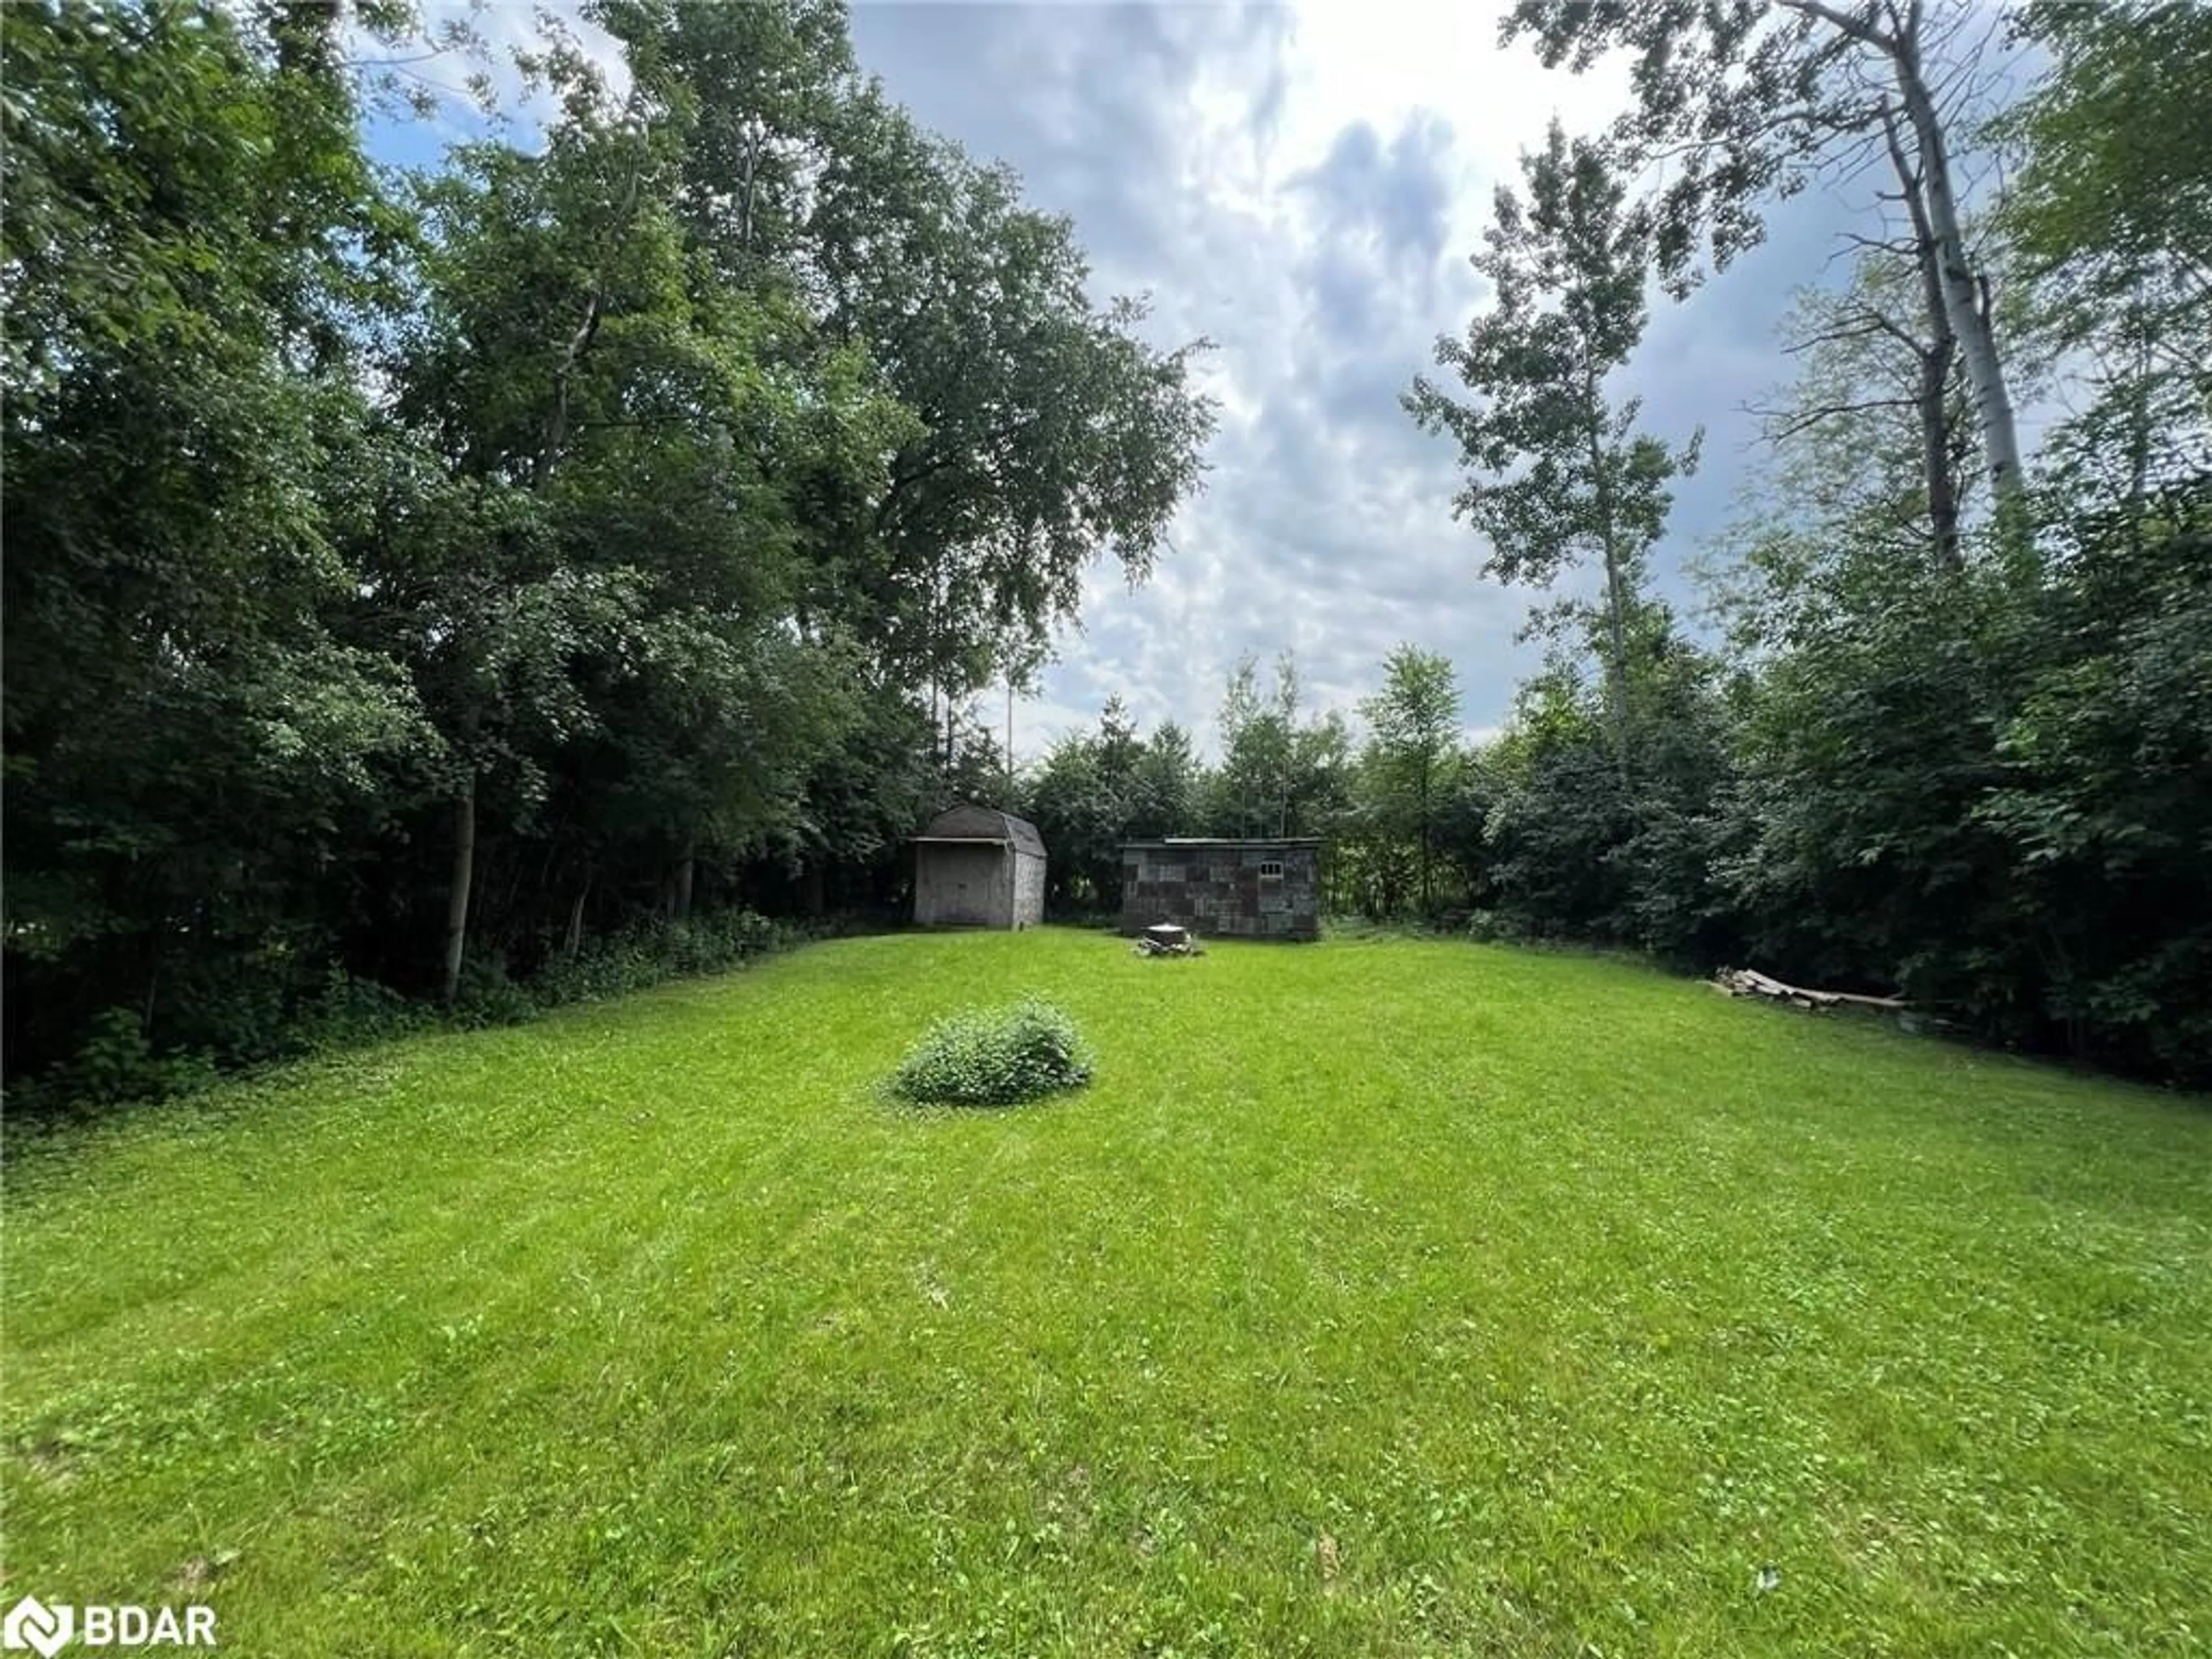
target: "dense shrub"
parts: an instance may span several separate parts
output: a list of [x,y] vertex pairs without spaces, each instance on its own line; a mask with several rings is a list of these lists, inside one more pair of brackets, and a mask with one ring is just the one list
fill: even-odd
[[1900,988],[1914,1001],[1995,1041],[2078,1055],[2190,1085],[2212,1080],[2212,1025],[2203,987],[2212,957],[2212,545],[2203,503],[2177,515],[2186,527],[2053,524],[2034,557],[1986,558],[1958,574],[1863,564],[1852,569],[1851,605],[1824,604],[1795,648],[1770,668],[1743,747],[1746,792],[1756,835],[1728,872],[1756,959],[1788,965],[1810,982]]
[[425,1029],[435,1023],[435,1011],[428,1005],[411,1000],[387,986],[349,975],[340,968],[330,969],[318,995],[306,1006],[287,1030],[287,1053],[305,1054],[355,1046],[393,1038]]
[[726,971],[767,952],[801,941],[805,931],[775,922],[746,909],[696,915],[684,922],[655,920],[636,923],[547,963],[526,981],[529,997],[540,1007],[615,997],[673,978]]
[[934,1104],[1011,1105],[1084,1085],[1092,1074],[1093,1057],[1070,1016],[1054,1006],[1033,997],[1004,1009],[968,1011],[936,1022],[906,1058],[893,1080],[893,1091],[909,1101]]
[[9,1109],[28,1116],[161,1099],[196,1091],[233,1071],[348,1048],[439,1026],[478,1029],[519,1024],[565,1003],[617,997],[675,978],[726,971],[831,929],[830,921],[811,927],[771,921],[747,909],[701,914],[686,921],[653,921],[635,924],[545,963],[526,978],[511,975],[504,960],[487,953],[471,960],[449,1009],[332,968],[313,994],[284,1000],[267,993],[268,980],[228,1005],[210,999],[204,1005],[232,1016],[220,1030],[188,1026],[198,1040],[191,1046],[153,1044],[141,1012],[118,1006],[94,1021],[90,1037],[66,1060],[8,1086]]
[[199,1049],[157,1054],[148,1042],[142,1017],[137,1010],[119,1006],[105,1011],[93,1024],[91,1035],[70,1060],[37,1077],[9,1084],[6,1101],[10,1115],[26,1117],[112,1105],[139,1099],[191,1093],[208,1085],[217,1074],[214,1061]]

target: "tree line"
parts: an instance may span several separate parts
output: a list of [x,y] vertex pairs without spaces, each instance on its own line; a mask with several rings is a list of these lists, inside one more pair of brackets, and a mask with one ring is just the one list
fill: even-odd
[[4,405],[7,1060],[11,1077],[123,1048],[239,1063],[295,1047],[319,1010],[406,1000],[497,1008],[520,981],[739,907],[805,911],[866,902],[920,819],[1003,763],[953,712],[980,685],[1031,676],[1098,556],[1142,579],[1176,505],[1199,484],[1213,410],[1192,379],[1197,352],[1147,343],[1141,301],[1095,298],[1073,225],[1024,204],[1018,179],[919,126],[857,67],[837,0],[592,0],[586,15],[621,46],[625,86],[550,22],[514,65],[553,110],[540,135],[459,142],[428,167],[380,166],[363,145],[374,118],[433,112],[421,76],[471,61],[487,96],[492,65],[454,25],[428,65],[404,4],[43,0],[7,10]]
[[[1300,720],[1293,666],[1262,696],[1246,663],[1228,687],[1212,769],[1171,726],[1143,740],[1117,707],[1036,769],[1028,799],[1064,864],[1054,878],[1062,902],[1115,897],[1117,837],[1160,831],[1326,835],[1334,905],[1512,938],[1591,940],[1693,965],[1753,964],[1834,989],[1905,993],[1928,1014],[1983,1037],[2188,1083],[2212,1080],[2212,9],[2188,4],[2027,4],[2007,20],[2046,65],[2024,95],[1978,107],[1987,15],[1911,0],[1612,7],[1522,0],[1502,30],[1580,70],[1617,51],[1634,58],[1636,100],[1608,132],[1550,135],[1498,198],[1478,266],[1490,297],[1405,397],[1410,416],[1457,447],[1465,483],[1452,507],[1480,534],[1486,576],[1544,592],[1527,625],[1547,652],[1494,741],[1463,743],[1449,663],[1407,646],[1385,663],[1359,738],[1340,716]],[[1784,344],[1796,369],[1762,410],[1767,442],[1738,521],[1705,562],[1710,627],[1693,630],[1654,593],[1648,566],[1700,434],[1651,433],[1614,388],[1640,345],[1652,290],[1686,296],[1759,236],[1761,205],[1779,192],[1873,168],[1884,206],[1838,287],[1801,295]],[[2057,412],[2037,447],[2020,438],[2021,390]],[[2000,156],[2006,188],[1969,197],[1960,170]],[[1634,188],[1664,158],[1662,189]]]
[[[404,4],[45,0],[7,10],[0,437],[5,488],[6,1064],[131,1088],[161,1056],[234,1064],[296,1049],[333,1021],[441,1003],[464,1012],[753,947],[751,911],[828,914],[894,896],[901,837],[947,799],[1014,799],[1047,833],[1056,909],[1112,908],[1122,840],[1164,833],[1327,836],[1333,905],[1524,938],[1583,939],[1911,999],[1979,1035],[2189,1081],[2212,1076],[2212,13],[2191,4],[2032,2],[2005,15],[2043,67],[2021,96],[1985,97],[1985,11],[1912,0],[1663,0],[1633,7],[1519,0],[1501,32],[1576,70],[1627,53],[1633,101],[1604,133],[1550,132],[1498,199],[1480,252],[1486,302],[1406,393],[1408,416],[1459,453],[1473,564],[1541,596],[1527,624],[1547,653],[1493,741],[1468,744],[1449,663],[1404,647],[1352,720],[1307,707],[1294,661],[1239,664],[1224,688],[1212,764],[1172,725],[1143,734],[1118,704],[1016,780],[968,705],[984,686],[1030,682],[1102,554],[1141,580],[1201,472],[1214,410],[1194,381],[1202,343],[1152,344],[1140,300],[1095,300],[1074,228],[1024,203],[1018,179],[920,127],[860,71],[836,0],[592,0],[586,12],[622,49],[620,83],[550,24],[515,65],[555,111],[540,136],[460,142],[428,167],[378,165],[363,126],[405,107],[422,68]],[[1655,430],[1620,390],[1655,303],[1690,295],[1759,238],[1766,203],[1841,176],[1877,182],[1846,282],[1801,298],[1742,520],[1711,554],[1702,629],[1656,594],[1650,569],[1700,434]]]

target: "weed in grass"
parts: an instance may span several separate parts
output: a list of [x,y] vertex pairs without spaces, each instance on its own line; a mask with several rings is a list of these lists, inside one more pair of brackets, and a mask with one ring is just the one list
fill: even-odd
[[1091,1079],[1094,1056],[1069,1014],[1033,995],[1004,1008],[966,1011],[937,1020],[902,1063],[890,1085],[896,1097],[921,1105],[1003,1106],[1022,1103],[1079,1087]]

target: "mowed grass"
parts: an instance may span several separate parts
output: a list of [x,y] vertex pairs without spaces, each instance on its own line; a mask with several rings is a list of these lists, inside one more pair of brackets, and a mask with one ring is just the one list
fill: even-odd
[[[1142,962],[1096,933],[854,939],[514,1030],[414,1041],[68,1138],[11,1146],[5,1233],[6,1596],[215,1606],[224,1653],[243,1655],[2182,1655],[2212,1646],[2212,1112],[2183,1101],[1841,1021],[1744,1005],[1626,963],[1441,942],[1217,946],[1200,961]],[[933,1015],[1032,990],[1063,1003],[1098,1048],[1099,1079],[1085,1091],[1010,1112],[919,1112],[887,1104],[876,1086]]]

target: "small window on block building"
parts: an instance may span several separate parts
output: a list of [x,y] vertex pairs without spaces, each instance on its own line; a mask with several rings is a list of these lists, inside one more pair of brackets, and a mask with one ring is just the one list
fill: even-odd
[[1259,878],[1263,882],[1279,882],[1284,878],[1285,868],[1281,860],[1265,860],[1259,865]]

